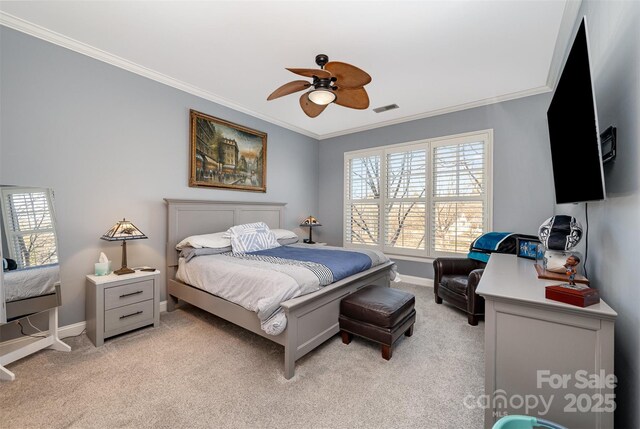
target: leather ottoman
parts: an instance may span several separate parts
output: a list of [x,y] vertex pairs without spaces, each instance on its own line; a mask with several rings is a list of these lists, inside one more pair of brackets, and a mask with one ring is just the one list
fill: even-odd
[[353,334],[381,344],[382,357],[388,361],[392,356],[392,345],[404,334],[409,337],[413,334],[413,326],[416,318],[415,303],[415,297],[410,293],[388,287],[371,285],[365,287],[343,299],[340,304],[339,325],[343,343],[350,344]]

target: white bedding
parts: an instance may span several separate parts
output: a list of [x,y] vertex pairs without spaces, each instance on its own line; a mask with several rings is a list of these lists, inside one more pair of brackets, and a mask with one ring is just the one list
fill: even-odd
[[8,302],[46,294],[54,292],[56,283],[60,280],[58,264],[44,266],[20,270],[8,271],[3,273],[3,283],[5,290],[5,301]]
[[201,289],[242,306],[246,309],[257,313],[258,317],[261,321],[262,329],[271,335],[278,335],[286,328],[286,319],[282,311],[277,312],[281,302],[319,289],[319,282],[317,277],[311,272],[302,267],[275,265],[264,262],[240,260],[222,254],[216,255],[198,256],[187,263],[180,257],[176,278],[183,282]]
[[[319,278],[310,270],[299,264],[275,264],[263,261],[239,259],[226,254],[199,256],[187,261],[180,257],[176,278],[183,282],[235,303],[257,314],[263,330],[270,335],[279,335],[286,328],[286,317],[279,304],[293,298],[316,291],[321,287]],[[372,258],[374,266],[389,260],[380,252],[375,252]],[[369,256],[374,252],[366,251]],[[337,251],[342,248],[332,248]]]

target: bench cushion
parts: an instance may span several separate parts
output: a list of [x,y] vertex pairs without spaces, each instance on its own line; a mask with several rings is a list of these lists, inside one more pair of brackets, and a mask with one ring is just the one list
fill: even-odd
[[372,285],[361,289],[348,296],[341,301],[340,308],[341,314],[349,318],[368,323],[379,327],[388,328],[392,328],[408,316],[414,308],[415,298],[413,294],[396,289],[383,286]]

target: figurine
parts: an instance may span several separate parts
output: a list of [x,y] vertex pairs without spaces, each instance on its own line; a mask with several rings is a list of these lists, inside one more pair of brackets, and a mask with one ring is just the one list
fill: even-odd
[[565,272],[568,277],[569,285],[574,286],[576,285],[575,281],[575,277],[577,273],[577,267],[580,262],[580,258],[574,255],[570,255],[567,259],[565,265],[564,263]]

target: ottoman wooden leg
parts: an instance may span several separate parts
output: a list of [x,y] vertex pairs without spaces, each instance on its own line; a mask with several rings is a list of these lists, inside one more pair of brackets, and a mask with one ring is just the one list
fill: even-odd
[[350,344],[350,343],[352,339],[352,334],[343,330],[341,332],[342,342],[345,344]]
[[414,325],[412,324],[406,332],[405,330],[405,336],[410,337],[413,335],[413,331]]
[[382,355],[383,359],[388,360],[390,360],[392,356],[392,346],[386,345],[382,345],[381,347]]

